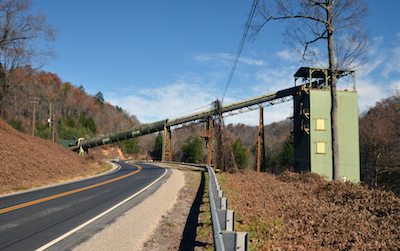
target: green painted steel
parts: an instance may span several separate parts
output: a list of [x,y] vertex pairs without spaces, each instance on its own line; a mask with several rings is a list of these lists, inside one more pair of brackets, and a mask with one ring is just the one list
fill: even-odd
[[[310,171],[319,174],[328,180],[332,180],[333,173],[332,166],[331,127],[330,109],[331,107],[331,95],[329,89],[313,89],[303,91],[294,98],[294,115],[295,121],[294,126],[296,171]],[[359,143],[358,120],[358,111],[357,92],[338,91],[338,124],[340,168],[340,176],[348,181],[358,183],[360,180]]]
[[69,149],[74,150],[84,151],[92,147],[98,146],[111,143],[120,141],[156,132],[164,130],[164,126],[166,125],[167,120],[164,120],[149,124],[146,124],[123,131],[99,136],[91,139],[84,140],[79,144],[77,144]]
[[[310,96],[310,153],[311,171],[320,174],[328,180],[332,180],[332,160],[331,137],[331,121],[330,117],[331,101],[330,90],[323,89],[325,90],[309,90]],[[317,119],[321,119],[325,121],[325,130],[317,130],[316,126],[317,124]],[[317,153],[317,143],[325,143],[325,153]],[[338,120],[338,124],[342,123],[342,121]],[[338,96],[340,95],[338,91]]]
[[344,177],[348,180],[356,183],[360,181],[360,168],[359,145],[359,134],[358,105],[357,92],[338,92],[338,120],[342,122],[339,123],[339,139],[340,161],[340,176]]

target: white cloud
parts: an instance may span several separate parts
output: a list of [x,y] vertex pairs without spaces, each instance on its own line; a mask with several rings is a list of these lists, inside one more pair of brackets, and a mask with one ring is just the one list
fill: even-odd
[[183,83],[177,83],[162,87],[153,89],[149,88],[143,88],[134,90],[140,95],[134,94],[128,94],[112,95],[110,92],[105,99],[113,105],[117,105],[134,115],[143,123],[149,123],[168,118],[169,119],[197,112],[197,109],[208,104],[213,100],[215,100],[212,89],[203,88],[197,84],[190,84],[182,82]]
[[284,51],[278,51],[277,54],[279,57],[285,60],[289,60],[293,59],[293,55],[292,55],[291,51],[287,50],[282,50]]
[[377,37],[373,37],[372,39],[372,43],[370,47],[370,53],[371,55],[375,55],[376,53],[380,51],[380,48],[383,44],[385,40],[383,36],[379,36]]
[[357,87],[358,97],[358,102],[359,110],[362,111],[368,110],[370,108],[375,105],[375,103],[384,98],[388,96],[388,93],[383,90],[378,84],[375,84],[366,80],[360,80],[362,81],[358,81]]
[[299,54],[299,53],[293,50],[284,50],[276,52],[277,56],[282,59],[291,63],[297,63],[301,61],[302,61],[302,59]]
[[193,57],[194,60],[198,63],[203,64],[207,64],[213,67],[229,66],[232,65],[233,59],[234,61],[234,56],[226,53],[203,53]]
[[384,69],[383,73],[386,78],[389,78],[391,73],[400,73],[400,46],[397,47],[392,49],[387,57],[385,71]]
[[[226,53],[203,53],[193,57],[196,62],[204,64],[204,63],[211,64],[214,66],[230,66],[232,65],[234,61],[236,56]],[[264,61],[265,60],[253,58],[241,56],[239,59],[238,63],[250,66],[264,66],[268,64]]]
[[398,95],[400,92],[400,80],[397,80],[393,82],[391,86],[390,90],[393,95]]
[[263,66],[267,65],[265,61],[261,60],[254,59],[246,57],[240,57],[239,62],[240,63],[244,63],[245,65],[254,66]]
[[259,95],[266,94],[272,92],[278,91],[284,89],[294,86],[294,80],[293,75],[295,72],[295,67],[287,67],[282,69],[272,68],[267,68],[260,70],[255,73],[255,78],[259,81],[257,85],[252,86],[253,91]]
[[[356,72],[356,86],[358,94],[359,107],[360,111],[364,111],[375,105],[375,103],[392,95],[391,91],[396,84],[400,83],[400,46],[391,48],[384,44],[385,39],[382,37],[374,37],[370,53],[370,58],[368,62],[362,66],[360,70]],[[399,40],[396,41],[398,44]]]
[[[264,108],[264,125],[270,124],[274,122],[278,122],[284,120],[293,115],[293,100],[286,101],[287,102],[270,106]],[[230,123],[235,124],[240,123],[253,126],[259,126],[259,111],[257,108],[256,110],[237,115],[232,116],[225,118],[225,123],[226,125]]]

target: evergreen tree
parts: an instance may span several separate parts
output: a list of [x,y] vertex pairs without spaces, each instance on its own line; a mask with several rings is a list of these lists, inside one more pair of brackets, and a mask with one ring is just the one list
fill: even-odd
[[21,132],[24,132],[23,125],[23,121],[20,119],[10,119],[9,121],[8,119],[8,124],[9,124],[15,129]]
[[285,142],[281,151],[278,156],[278,161],[279,165],[283,167],[288,165],[293,162],[294,156],[294,146],[293,148],[294,143],[294,139],[292,135],[288,137],[288,138]]
[[117,111],[122,113],[123,112],[123,108],[118,106],[116,106],[116,109]]
[[86,127],[94,134],[98,133],[97,132],[97,127],[93,118],[90,116],[86,121]]
[[182,159],[184,162],[193,163],[197,164],[203,161],[204,157],[203,150],[203,143],[200,137],[197,133],[192,133],[181,148],[183,155]]
[[236,163],[239,169],[243,169],[247,168],[248,165],[249,155],[247,148],[244,146],[242,141],[239,137],[235,142],[232,143],[232,148]]
[[82,126],[83,127],[87,127],[86,124],[86,122],[85,113],[82,113],[79,118],[79,122]]
[[91,116],[87,119],[86,118],[85,113],[82,113],[79,118],[79,122],[82,128],[85,128],[85,131],[89,131],[90,130],[89,134],[90,136],[94,136],[95,135],[97,131],[97,127],[94,120]]
[[[84,138],[92,137],[94,136],[93,132],[88,127],[80,126],[78,129],[78,126],[74,119],[71,118],[73,117],[68,116],[66,117],[58,120],[57,129],[58,134],[61,140],[62,139],[67,139],[74,140],[81,137],[86,137]],[[81,115],[80,120],[83,119]]]
[[50,130],[49,125],[48,123],[44,123],[44,124],[39,121],[40,122],[37,122],[35,130],[35,136],[40,136],[38,137],[46,139],[49,138],[50,134]]
[[102,93],[102,92],[99,91],[95,96],[94,99],[98,105],[102,108],[104,107],[105,101],[104,97]]
[[162,152],[163,146],[162,148],[163,142],[163,137],[162,133],[158,133],[156,138],[155,143],[153,150],[153,151],[150,152],[150,155],[156,160],[161,160],[162,156]]
[[138,138],[133,138],[131,139],[125,140],[122,142],[123,146],[124,155],[125,154],[130,153],[135,154],[139,152]]

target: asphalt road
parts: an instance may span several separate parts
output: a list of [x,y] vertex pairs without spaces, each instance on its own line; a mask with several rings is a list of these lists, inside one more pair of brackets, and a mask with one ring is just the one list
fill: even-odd
[[0,198],[0,250],[67,250],[77,246],[113,222],[120,216],[133,207],[137,205],[147,197],[156,191],[159,186],[168,178],[170,171],[162,167],[148,164],[130,164],[120,162],[121,168],[115,172],[105,175],[85,180],[33,191]]

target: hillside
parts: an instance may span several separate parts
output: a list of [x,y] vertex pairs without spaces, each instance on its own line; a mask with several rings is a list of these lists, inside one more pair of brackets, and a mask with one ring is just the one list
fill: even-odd
[[4,193],[19,190],[55,183],[62,179],[70,178],[81,175],[87,175],[101,170],[101,162],[92,158],[79,156],[75,153],[66,149],[52,141],[43,139],[18,132],[4,121],[0,119],[0,136],[1,140],[0,149],[0,193]]
[[26,67],[24,68],[19,68],[15,76],[15,82],[9,87],[7,95],[0,101],[0,118],[6,121],[19,131],[28,133],[32,133],[33,123],[33,118],[35,119],[34,126],[35,135],[45,139],[51,139],[54,130],[54,137],[56,142],[60,142],[60,139],[65,139],[74,140],[80,137],[93,137],[97,135],[119,131],[140,124],[139,120],[134,116],[127,113],[123,108],[116,106],[115,107],[104,100],[103,94],[99,91],[96,95],[92,95],[86,92],[83,86],[78,87],[68,82],[64,82],[55,74],[49,72],[30,70],[28,71],[32,73],[27,76]]

